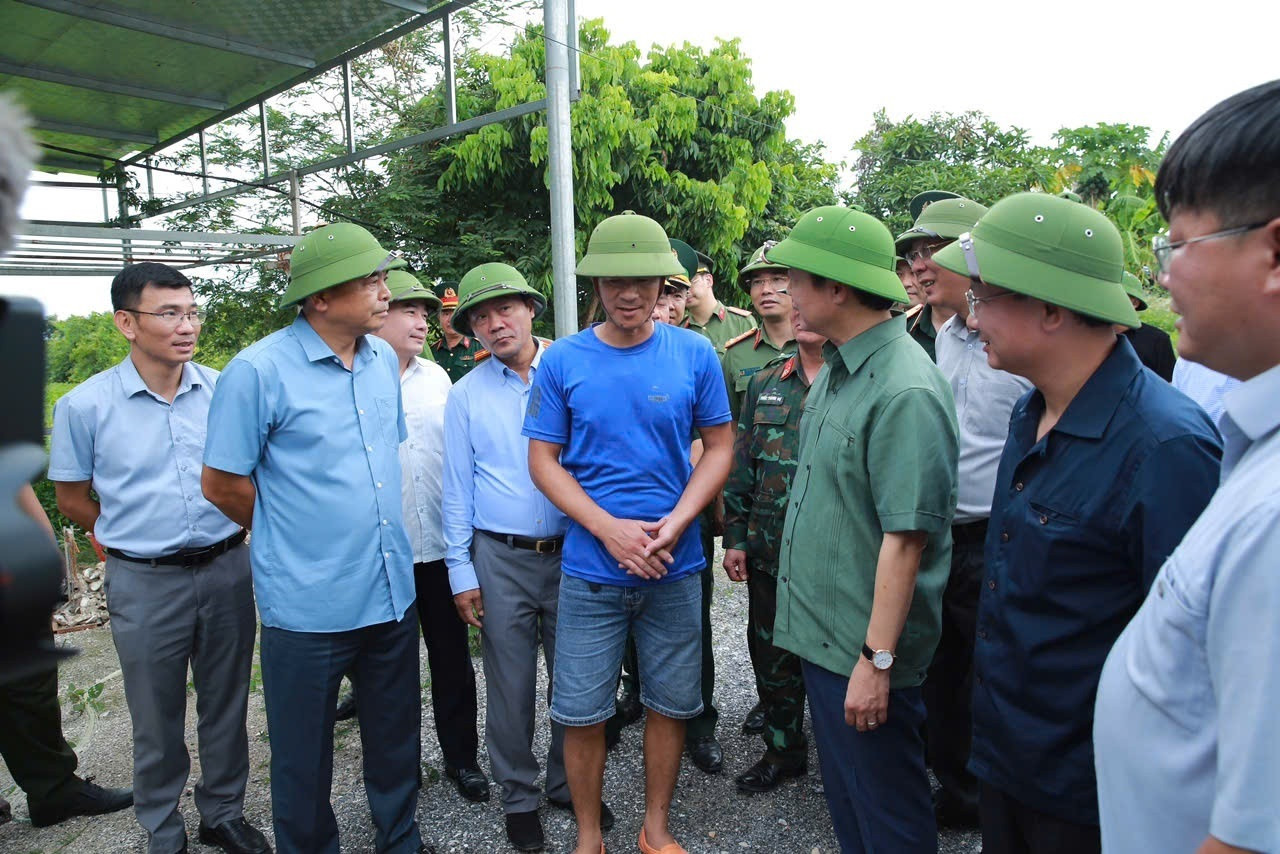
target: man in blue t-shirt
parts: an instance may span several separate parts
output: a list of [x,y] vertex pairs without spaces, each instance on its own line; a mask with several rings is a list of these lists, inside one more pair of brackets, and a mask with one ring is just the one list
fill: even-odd
[[[534,484],[571,518],[563,547],[556,660],[550,716],[565,727],[565,763],[578,823],[577,854],[603,851],[599,819],[605,755],[604,722],[615,713],[614,694],[628,631],[636,638],[643,703],[648,709],[645,743],[646,805],[638,842],[641,852],[683,852],[668,829],[668,815],[684,742],[685,722],[700,713],[701,571],[705,565],[696,517],[725,484],[732,457],[732,426],[727,394],[714,348],[701,335],[650,320],[664,277],[681,272],[660,224],[629,212],[607,219],[596,228],[576,273],[592,279],[607,320],[559,342],[546,353],[534,382],[523,431],[530,440],[529,465]],[[705,449],[696,467],[690,464],[690,443],[696,427]]]

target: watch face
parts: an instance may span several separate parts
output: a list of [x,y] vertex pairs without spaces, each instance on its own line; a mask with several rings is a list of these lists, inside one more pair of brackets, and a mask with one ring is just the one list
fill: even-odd
[[875,668],[881,670],[887,670],[892,666],[894,659],[893,654],[886,650],[879,650],[874,652],[872,662]]

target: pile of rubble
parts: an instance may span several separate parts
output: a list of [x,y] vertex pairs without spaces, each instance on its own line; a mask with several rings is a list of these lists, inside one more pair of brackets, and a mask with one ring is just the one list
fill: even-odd
[[104,587],[105,567],[102,554],[98,553],[99,562],[82,567],[78,565],[79,548],[75,544],[74,530],[65,529],[63,540],[63,591],[65,598],[56,609],[51,620],[55,634],[71,632],[106,624],[109,620]]

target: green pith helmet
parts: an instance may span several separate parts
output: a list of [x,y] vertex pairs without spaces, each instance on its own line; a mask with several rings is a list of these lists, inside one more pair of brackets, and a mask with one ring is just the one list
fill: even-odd
[[1138,301],[1138,305],[1135,309],[1139,312],[1144,311],[1149,307],[1146,298],[1140,279],[1135,275],[1126,270],[1123,274],[1123,285],[1126,293],[1132,298]]
[[576,275],[586,277],[623,277],[640,278],[676,276],[685,274],[685,269],[672,252],[672,246],[662,226],[651,218],[627,210],[622,214],[609,217],[596,226],[590,237],[586,253],[577,265]]
[[393,270],[387,274],[386,285],[391,294],[391,302],[401,302],[413,300],[423,300],[431,311],[440,307],[442,301],[412,274],[405,270]]
[[685,285],[696,274],[699,262],[697,252],[687,242],[674,238],[670,238],[669,242],[673,251],[684,270]]
[[766,260],[833,280],[857,289],[901,303],[908,302],[908,297],[896,273],[894,244],[892,236],[886,227],[871,215],[839,206],[824,206],[810,210],[801,217],[787,238],[765,252]]
[[905,252],[912,241],[919,238],[954,239],[963,233],[971,231],[976,223],[987,211],[986,207],[972,200],[953,195],[949,197],[932,202],[922,209],[912,228],[899,235],[895,240],[895,246],[899,252]]
[[395,270],[407,266],[405,261],[383,247],[366,229],[352,223],[335,223],[315,229],[303,236],[293,248],[290,263],[290,282],[279,304],[281,308],[293,305],[312,295],[352,280],[359,279],[381,270]]
[[1040,193],[1019,193],[999,201],[978,223],[971,233],[933,255],[935,263],[949,271],[1041,300],[1101,320],[1134,328],[1141,324],[1122,286],[1123,250],[1119,231],[1103,214],[1087,206],[1057,196]]
[[484,302],[505,296],[527,296],[535,301],[534,317],[546,308],[546,298],[529,285],[521,274],[512,266],[497,262],[478,265],[464,276],[459,285],[458,305],[452,318],[452,327],[463,335],[472,335],[468,314],[471,309]]
[[1061,197],[1077,203],[1083,203],[1083,199],[1076,193],[1067,189],[1063,189],[1058,195]]
[[913,222],[919,219],[922,212],[932,203],[946,199],[952,199],[961,198],[959,194],[944,190],[930,190],[919,193],[909,201],[909,211]]
[[749,274],[758,270],[770,269],[787,271],[786,266],[771,261],[765,258],[766,251],[777,245],[775,241],[769,241],[756,249],[749,259],[747,264],[739,270],[738,286],[750,296],[751,281],[752,277]]
[[452,308],[456,309],[458,302],[458,283],[450,280],[442,280],[434,286],[434,293],[440,301],[440,307],[447,309]]

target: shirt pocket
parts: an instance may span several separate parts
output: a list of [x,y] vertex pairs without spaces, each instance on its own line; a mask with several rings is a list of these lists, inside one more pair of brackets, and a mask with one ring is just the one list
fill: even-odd
[[1206,654],[1207,592],[1197,588],[1187,567],[1182,564],[1175,553],[1161,570],[1140,612],[1130,624],[1133,635],[1128,644],[1124,663],[1128,676],[1137,690],[1178,725],[1190,732],[1198,731],[1204,719],[1204,710],[1213,706]]
[[781,433],[785,430],[790,411],[790,405],[778,404],[758,405],[753,413],[753,427],[751,453],[752,459],[778,459],[777,454],[783,444],[781,440]]
[[394,449],[398,448],[400,441],[398,422],[399,409],[397,396],[376,397],[376,405],[381,433],[384,440]]

